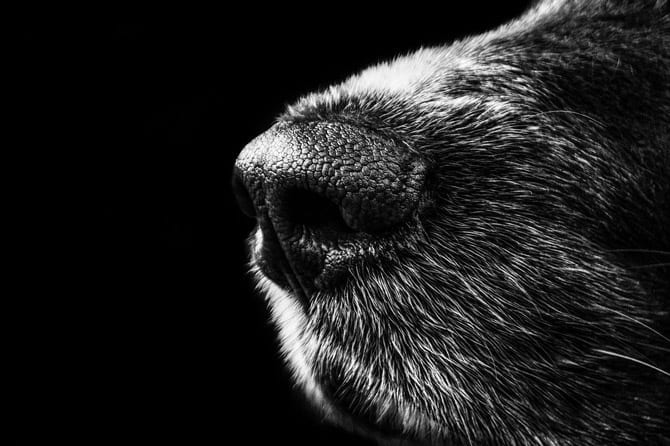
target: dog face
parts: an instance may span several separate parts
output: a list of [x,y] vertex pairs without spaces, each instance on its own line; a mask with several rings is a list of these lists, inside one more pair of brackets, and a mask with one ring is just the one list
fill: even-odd
[[668,415],[670,301],[670,20],[666,3],[543,2],[518,20],[489,33],[443,47],[427,49],[369,69],[328,90],[304,97],[286,111],[272,128],[251,142],[238,157],[233,178],[244,210],[259,220],[250,240],[252,271],[272,310],[286,359],[301,387],[330,419],[382,440],[448,444],[624,444],[670,439]]

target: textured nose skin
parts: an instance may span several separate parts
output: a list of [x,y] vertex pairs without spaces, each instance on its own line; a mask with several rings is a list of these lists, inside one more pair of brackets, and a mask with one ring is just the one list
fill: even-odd
[[[407,148],[385,136],[344,123],[307,122],[303,123],[279,123],[249,143],[239,155],[235,167],[234,181],[238,184],[241,205],[249,214],[257,216],[263,236],[261,266],[265,265],[271,276],[278,276],[277,271],[290,268],[305,288],[311,288],[314,277],[322,271],[324,251],[337,249],[343,240],[357,239],[357,243],[364,243],[365,237],[390,231],[407,220],[417,207],[424,179],[424,164]],[[281,262],[289,263],[281,268]]]

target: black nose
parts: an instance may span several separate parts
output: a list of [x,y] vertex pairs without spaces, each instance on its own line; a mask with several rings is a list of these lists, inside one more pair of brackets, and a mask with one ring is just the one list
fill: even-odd
[[352,257],[352,251],[365,251],[365,244],[375,237],[391,232],[412,216],[418,204],[424,180],[424,165],[410,149],[390,137],[344,123],[305,122],[301,123],[279,123],[249,143],[240,154],[235,165],[233,184],[240,206],[245,213],[258,219],[260,235],[256,237],[254,257],[263,272],[276,282],[309,291],[324,285],[318,279],[328,268],[329,260],[339,255]]

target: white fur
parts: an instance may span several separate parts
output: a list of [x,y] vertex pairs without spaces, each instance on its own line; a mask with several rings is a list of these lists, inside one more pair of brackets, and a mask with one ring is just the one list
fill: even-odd
[[263,275],[256,265],[255,258],[258,251],[262,245],[262,233],[260,229],[256,232],[252,245],[252,270],[257,280],[257,285],[265,297],[270,309],[272,321],[278,329],[281,353],[289,368],[297,385],[301,387],[311,402],[327,416],[334,411],[325,398],[313,375],[308,352],[314,349],[313,337],[306,332],[307,317],[296,298],[282,289]]
[[[252,242],[252,270],[257,280],[257,286],[265,297],[270,309],[272,321],[278,330],[281,353],[289,368],[297,385],[303,390],[311,404],[332,422],[350,430],[358,430],[359,428],[351,417],[335,408],[324,394],[313,373],[312,357],[325,345],[330,344],[329,348],[334,351],[340,348],[326,339],[320,339],[309,327],[307,315],[295,297],[282,289],[264,275],[255,264],[256,254],[262,245],[262,232],[258,229]],[[397,407],[400,422],[406,432],[426,433],[438,431],[439,427],[436,423],[410,407]],[[374,387],[375,383],[372,373],[354,357],[349,357],[349,373],[353,376],[365,376],[369,386]],[[388,395],[377,394],[372,402],[375,407],[386,408],[397,405],[398,401],[391,402]]]

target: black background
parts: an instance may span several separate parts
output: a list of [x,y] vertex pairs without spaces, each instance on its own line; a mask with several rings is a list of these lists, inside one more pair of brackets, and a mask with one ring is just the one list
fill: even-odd
[[387,6],[385,12],[366,12],[349,7],[286,9],[254,5],[221,11],[176,11],[167,18],[113,18],[97,15],[85,19],[25,21],[12,44],[17,78],[10,85],[18,95],[10,123],[18,135],[16,168],[19,178],[9,190],[17,230],[8,234],[18,246],[7,272],[14,279],[7,300],[9,367],[14,372],[5,389],[16,396],[11,407],[18,444],[157,444],[369,444],[312,419],[292,390],[288,374],[284,371],[265,305],[246,274],[245,239],[255,225],[238,211],[229,187],[233,160],[246,143],[272,124],[274,116],[302,94],[328,86],[369,65],[424,46],[439,44],[486,30],[519,14],[527,2],[471,2],[450,11]]

